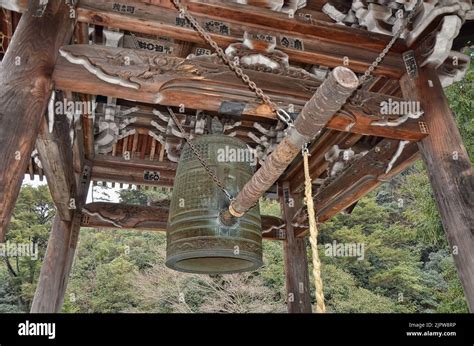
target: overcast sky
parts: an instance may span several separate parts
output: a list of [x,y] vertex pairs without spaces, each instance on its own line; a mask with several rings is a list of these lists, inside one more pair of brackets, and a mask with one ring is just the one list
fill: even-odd
[[[118,188],[111,188],[110,186],[106,189],[99,186],[91,186],[88,194],[87,203],[102,201],[107,201],[115,203],[119,203],[119,197],[118,192],[121,190]],[[36,175],[34,180],[30,180],[29,174],[23,179],[23,185],[30,185],[36,187],[42,185],[47,185],[46,178],[45,178],[41,182]],[[124,189],[128,188],[128,185],[124,184]]]

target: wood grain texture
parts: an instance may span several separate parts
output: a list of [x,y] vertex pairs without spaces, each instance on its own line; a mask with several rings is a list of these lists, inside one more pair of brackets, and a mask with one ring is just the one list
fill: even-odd
[[230,213],[237,217],[248,211],[281,176],[301,150],[302,146],[320,133],[329,121],[342,107],[357,87],[359,83],[357,76],[350,70],[344,67],[337,67],[328,76],[305,106],[296,119],[293,128],[289,130],[288,134],[278,145],[248,182],[244,186],[230,205],[229,209]]
[[[179,106],[183,103],[187,109],[199,109],[218,113],[223,102],[240,102],[244,104],[242,115],[268,119],[276,119],[276,115],[265,105],[255,98],[255,94],[245,86],[239,78],[215,57],[200,57],[192,59],[185,59],[154,53],[129,49],[79,45],[74,45],[61,48],[70,60],[74,59],[74,64],[63,58],[59,58],[53,76],[56,86],[61,89],[84,93],[97,94],[153,104],[158,103],[169,106]],[[348,103],[328,122],[327,127],[335,130],[391,138],[419,141],[427,135],[419,129],[418,121],[411,119],[395,127],[373,126],[371,123],[388,118],[381,114],[381,103],[390,99],[395,103],[403,100],[392,96],[369,92],[360,92],[360,98],[365,101],[364,107],[357,107]],[[290,76],[281,71],[270,73],[255,70],[245,69],[245,73],[280,106],[286,110],[292,104],[295,112],[300,112],[322,83],[309,75]],[[103,74],[101,80],[85,68],[88,61],[97,73]],[[105,79],[112,79],[115,83],[130,84],[130,87],[109,83]],[[130,59],[130,65],[125,64],[126,59]]]
[[42,163],[44,173],[47,179],[49,189],[58,213],[62,221],[71,221],[74,209],[76,203],[75,199],[77,194],[73,162],[73,154],[69,131],[69,124],[66,116],[58,114],[55,118],[53,132],[49,133],[47,120],[43,116],[39,135],[36,141],[36,147]]
[[[328,163],[325,159],[325,154],[335,145],[345,149],[351,148],[354,144],[360,140],[361,135],[356,134],[352,134],[330,130],[326,130],[313,144],[309,149],[310,151],[309,163],[310,175],[313,180],[314,181],[322,175],[327,169]],[[300,157],[298,157],[281,180],[290,182],[291,189],[295,192],[302,192],[304,188],[304,179],[303,162]]]
[[137,230],[160,231],[166,232],[169,212],[169,206],[158,207],[134,205],[119,204],[103,202],[88,203],[83,208],[81,224],[84,227],[93,227],[111,229],[132,229]]
[[[260,33],[276,37],[278,44],[283,36],[303,40],[304,50],[292,49],[279,44],[278,48],[287,53],[292,61],[310,64],[319,64],[331,67],[340,66],[345,56],[350,56],[350,68],[358,72],[363,72],[376,57],[389,41],[390,37],[321,21],[315,21],[311,24],[290,19],[287,15],[264,9],[219,1],[192,1],[187,4],[188,8],[201,24],[217,20],[228,25],[228,34],[211,33],[212,38],[223,48],[233,43],[241,41],[245,31]],[[119,13],[112,11],[114,0],[106,0],[99,2],[92,0],[81,0],[78,10],[78,20],[82,22],[128,30],[159,36],[164,36],[179,40],[203,44],[203,40],[198,33],[189,27],[176,25],[177,11],[169,1],[164,2],[157,2],[153,5],[145,4],[141,1],[131,0],[126,3],[135,7],[134,14]],[[383,75],[393,78],[400,78],[403,73],[403,62],[400,54],[406,47],[400,39],[379,68],[375,71],[375,75]]]
[[[285,273],[287,296],[286,298],[288,311],[290,313],[312,313],[310,290],[309,275],[307,258],[306,241],[304,238],[297,238],[292,224],[292,220],[295,213],[302,204],[302,195],[291,195],[291,191],[288,190],[288,197],[293,199],[294,204],[290,207],[289,200],[284,196],[283,191],[280,191],[280,203],[286,225],[287,236],[284,242],[284,255]],[[284,182],[283,189],[289,189],[289,184]]]
[[50,313],[59,312],[57,302],[64,269],[67,261],[69,244],[69,236],[72,229],[72,225],[71,221],[62,221],[58,214],[54,219],[49,239],[38,282],[37,287],[31,308],[31,313]]
[[81,217],[81,210],[86,200],[90,182],[90,176],[85,168],[79,185],[77,209],[74,212],[71,221],[62,221],[59,214],[55,216],[47,247],[30,312],[33,313],[59,313],[62,307],[69,277],[72,267],[76,249],[79,237]]
[[72,34],[74,22],[69,16],[69,7],[62,1],[56,1],[49,4],[43,17],[35,18],[28,11],[23,15],[0,67],[0,103],[2,107],[0,111],[0,173],[0,240],[3,240],[10,220],[12,210],[19,192],[24,173],[26,171],[39,129],[41,120],[47,105],[52,87],[51,77],[60,46],[68,42]]
[[[318,190],[314,198],[315,211],[319,222],[325,222],[338,213],[352,205],[365,195],[404,170],[411,165],[419,158],[418,149],[415,143],[409,144],[403,151],[396,161],[390,172],[386,173],[387,166],[395,154],[398,148],[399,142],[395,140],[388,139],[384,139],[364,156],[356,160],[324,186]],[[297,211],[293,224],[307,223],[307,216],[303,208]],[[302,232],[296,231],[298,237],[302,237],[308,234],[306,229]]]
[[[82,215],[81,226],[106,229],[131,229],[139,231],[147,231],[166,232],[169,213],[169,206],[164,202],[160,207],[152,206],[130,205],[104,202],[86,203]],[[275,216],[262,215],[261,217],[263,238],[267,240],[284,240],[286,236],[283,220]],[[298,228],[299,232],[303,230]]]
[[[97,156],[95,160],[92,163],[92,179],[98,181],[106,181],[147,186],[165,186],[169,187],[173,186],[176,169],[176,163],[167,162],[132,160],[128,160],[118,157],[105,157]],[[145,173],[146,171],[159,173],[160,178],[157,180],[145,180]]]
[[474,181],[471,163],[447,100],[435,70],[429,66],[420,70],[418,78],[413,81],[406,76],[400,82],[405,98],[410,98],[420,102],[425,111],[425,121],[432,134],[417,144],[428,171],[433,192],[447,238],[453,251],[453,256],[471,313],[474,312],[474,193]]

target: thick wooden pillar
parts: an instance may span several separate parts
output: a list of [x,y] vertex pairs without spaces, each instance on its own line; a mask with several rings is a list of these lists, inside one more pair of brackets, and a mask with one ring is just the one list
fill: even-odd
[[304,238],[297,238],[292,225],[292,220],[296,211],[298,210],[302,202],[302,195],[291,195],[288,183],[284,183],[282,192],[280,196],[280,202],[284,221],[286,224],[286,238],[284,242],[284,254],[285,272],[287,295],[287,307],[289,313],[312,313],[311,305],[310,288],[308,268],[306,243]]
[[473,189],[474,183],[471,164],[458,129],[452,112],[449,107],[436,71],[429,66],[420,70],[417,79],[410,79],[407,75],[401,79],[401,85],[405,98],[419,101],[425,113],[421,121],[426,122],[430,135],[417,144],[427,168],[435,199],[441,216],[442,222],[464,290],[471,312],[474,312],[474,193]]
[[74,257],[78,241],[81,223],[82,213],[80,212],[85,201],[90,182],[90,176],[84,178],[81,188],[82,193],[79,201],[77,210],[75,210],[71,221],[67,221],[61,220],[59,213],[55,216],[40,274],[35,294],[31,308],[31,313],[57,313],[61,310]]
[[[37,144],[48,180],[51,192],[58,211],[55,217],[41,271],[31,309],[32,313],[55,313],[60,312],[63,302],[79,236],[82,214],[82,209],[86,201],[90,183],[91,170],[85,163],[82,147],[82,132],[80,128],[76,128],[75,140],[72,146],[69,140],[69,134],[65,126],[63,117],[55,120],[53,132],[49,134],[44,133],[44,124]],[[74,202],[68,205],[71,198]],[[65,215],[71,216],[66,219]]]
[[63,302],[64,294],[60,294],[69,273],[68,265],[70,261],[71,254],[70,242],[73,234],[78,233],[80,225],[81,224],[73,221],[62,221],[59,214],[55,216],[50,236],[37,287],[31,309],[31,313],[56,313],[60,311]]
[[41,119],[46,109],[53,86],[51,78],[59,48],[70,40],[74,25],[74,19],[70,19],[70,10],[65,1],[50,1],[42,17],[33,17],[34,8],[24,14],[21,19],[0,67],[0,135],[0,242],[4,239],[10,219],[32,151],[34,147],[40,124]]

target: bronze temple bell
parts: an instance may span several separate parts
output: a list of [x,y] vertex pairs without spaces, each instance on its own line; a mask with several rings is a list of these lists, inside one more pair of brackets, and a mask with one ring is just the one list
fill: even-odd
[[[262,238],[261,221],[258,204],[249,210],[243,217],[225,221],[219,217],[229,208],[229,201],[225,194],[213,181],[192,151],[187,143],[184,148],[178,165],[170,209],[167,237],[167,251],[166,266],[177,271],[206,274],[233,273],[255,270],[262,265]],[[209,135],[195,139],[193,143],[206,162],[224,184],[226,189],[234,197],[253,175],[250,152],[245,143],[235,138],[223,135]]]

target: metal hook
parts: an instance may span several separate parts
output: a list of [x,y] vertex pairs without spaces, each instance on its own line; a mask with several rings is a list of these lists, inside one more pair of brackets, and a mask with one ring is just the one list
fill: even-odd
[[302,155],[306,155],[310,156],[309,154],[308,143],[305,143],[302,148]]
[[291,117],[284,109],[280,108],[276,111],[276,113],[280,120],[284,122],[288,127],[292,127],[293,125],[293,121]]

